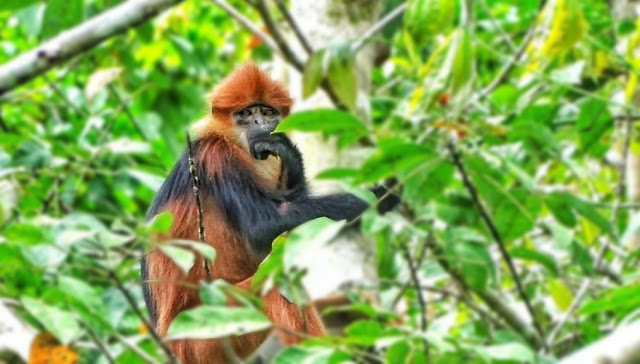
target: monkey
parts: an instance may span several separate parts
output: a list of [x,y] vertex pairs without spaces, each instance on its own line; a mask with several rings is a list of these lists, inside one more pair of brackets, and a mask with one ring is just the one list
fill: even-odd
[[[272,241],[281,234],[315,218],[326,217],[335,220],[353,220],[369,207],[368,203],[350,193],[337,193],[313,197],[307,186],[301,153],[285,134],[274,131],[280,120],[289,114],[293,101],[283,85],[273,80],[256,65],[250,63],[240,67],[219,84],[210,97],[212,110],[194,129],[193,156],[195,160],[207,242],[217,250],[216,259],[210,270],[212,279],[221,279],[249,291],[253,276],[262,261],[270,251]],[[165,336],[170,323],[181,311],[198,306],[200,302],[198,291],[174,283],[181,281],[196,283],[206,278],[201,256],[186,276],[162,251],[155,249],[141,259],[144,298],[155,330],[161,336]],[[168,235],[159,239],[181,239],[198,240],[198,220],[189,167],[189,153],[185,151],[159,190],[148,212],[148,220],[164,210],[172,213],[175,221]],[[326,333],[319,315],[312,304],[302,311],[273,288],[263,296],[265,314],[274,323],[275,333],[284,345],[296,344],[301,339],[290,332],[302,332],[315,337]],[[230,361],[220,340],[172,340],[168,344],[174,355],[184,363],[222,363]],[[264,331],[230,338],[229,343],[237,356],[246,357],[256,350],[266,338],[269,332]],[[386,190],[378,188],[374,192],[379,198]]]

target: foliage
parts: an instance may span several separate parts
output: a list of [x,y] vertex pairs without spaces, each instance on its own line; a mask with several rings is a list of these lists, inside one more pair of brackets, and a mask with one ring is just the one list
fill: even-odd
[[[414,363],[496,363],[551,362],[607,334],[600,329],[638,317],[638,261],[636,196],[627,201],[624,176],[639,174],[623,162],[639,153],[637,128],[630,123],[638,118],[638,46],[640,23],[613,18],[605,1],[554,0],[539,10],[537,2],[410,0],[403,24],[390,25],[375,41],[390,48],[391,57],[372,70],[373,86],[365,96],[355,86],[357,62],[348,41],[315,51],[305,66],[302,86],[305,96],[328,84],[348,110],[315,109],[292,115],[279,128],[285,131],[319,132],[337,139],[339,147],[357,149],[368,156],[361,168],[326,169],[318,178],[336,179],[352,190],[397,177],[403,207],[382,217],[372,209],[361,216],[360,230],[375,242],[379,282],[375,286],[344,289],[352,304],[347,308],[363,317],[347,327],[343,335],[310,340],[280,352],[275,363],[409,362]],[[137,26],[0,98],[0,293],[30,325],[76,351],[82,362],[108,362],[133,363],[165,360],[160,346],[149,334],[138,312],[142,305],[138,259],[148,250],[149,235],[169,229],[172,216],[160,216],[148,223],[144,214],[161,182],[184,149],[184,130],[209,109],[202,94],[243,60],[270,61],[274,54],[218,7],[206,2],[186,1],[149,23]],[[120,2],[115,0],[4,1],[0,8],[0,64],[69,27]],[[198,286],[204,305],[182,313],[170,328],[171,337],[221,337],[270,327],[255,296],[218,281]],[[276,284],[291,301],[308,305],[297,257],[332,239],[345,225],[320,218],[295,230],[288,238],[279,238],[257,274],[253,289]],[[175,241],[161,249],[186,272],[197,262],[196,252],[214,262],[215,252],[197,242]],[[362,95],[369,104],[371,120],[359,120],[356,111]],[[257,23],[259,15],[243,1],[232,4]],[[241,307],[224,306],[230,295]]]

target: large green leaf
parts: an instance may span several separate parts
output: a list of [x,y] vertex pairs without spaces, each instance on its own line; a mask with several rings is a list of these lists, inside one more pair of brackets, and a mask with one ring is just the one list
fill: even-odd
[[352,133],[358,135],[365,135],[367,130],[362,122],[351,113],[334,109],[316,109],[299,112],[291,115],[283,120],[275,130],[279,132],[297,131],[310,132],[321,132],[330,135],[339,135],[343,133]]
[[201,306],[193,309],[182,311],[172,322],[168,330],[167,336],[167,340],[171,340],[188,338],[195,339],[212,339],[261,331],[271,327],[272,324],[266,316],[255,309],[246,307]]
[[451,266],[461,273],[466,283],[474,289],[480,291],[485,291],[489,281],[494,275],[494,265],[488,250],[484,244],[464,239],[466,232],[456,229],[452,229],[446,235],[444,250],[448,261]]
[[345,104],[349,110],[355,110],[358,94],[358,80],[356,76],[355,67],[354,55],[350,48],[350,44],[346,43],[328,47],[327,51],[329,55],[327,76],[328,76],[329,83],[341,102]]
[[47,305],[41,301],[27,296],[21,298],[22,306],[50,332],[65,345],[77,338],[81,331],[80,327],[72,314],[57,307]]
[[609,113],[607,103],[599,99],[590,99],[581,105],[576,125],[579,133],[579,144],[581,151],[586,153],[595,157],[603,157],[609,147],[610,143],[604,136],[613,129],[613,123],[611,114]]
[[341,363],[350,358],[348,355],[337,352],[333,349],[329,348],[307,348],[294,346],[286,349],[279,353],[277,357],[274,359],[273,364],[322,364]]
[[326,50],[320,50],[311,55],[305,65],[303,73],[303,98],[307,98],[313,94],[325,76],[326,72],[325,62]]

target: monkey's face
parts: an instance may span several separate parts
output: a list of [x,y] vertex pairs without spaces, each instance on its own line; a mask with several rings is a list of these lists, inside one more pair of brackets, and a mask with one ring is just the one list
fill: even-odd
[[262,104],[255,104],[234,112],[233,117],[236,126],[246,132],[249,137],[259,135],[271,133],[277,126],[281,119],[281,115],[278,110],[270,106]]

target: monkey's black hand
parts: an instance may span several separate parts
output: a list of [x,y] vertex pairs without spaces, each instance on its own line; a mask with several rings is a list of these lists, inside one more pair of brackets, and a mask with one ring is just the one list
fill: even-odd
[[279,157],[282,157],[283,154],[288,153],[295,148],[286,135],[282,133],[273,133],[271,134],[264,134],[252,136],[249,139],[249,143],[252,156],[257,159],[262,160],[267,159],[271,155]]
[[[377,209],[378,213],[383,214],[391,210],[397,206],[401,201],[400,196],[390,191],[383,185],[378,185],[370,189],[375,195],[379,200],[377,205]],[[393,188],[397,183],[396,179],[388,183],[389,188]]]

